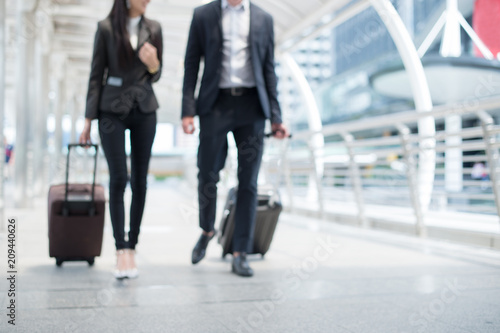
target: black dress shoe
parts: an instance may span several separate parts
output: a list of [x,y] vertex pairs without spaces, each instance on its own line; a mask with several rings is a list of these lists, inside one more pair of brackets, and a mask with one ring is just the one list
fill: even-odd
[[211,236],[207,236],[202,233],[192,252],[192,262],[193,264],[197,264],[199,262],[205,257],[206,251],[207,246],[209,242],[215,235],[215,230],[214,232]]
[[238,256],[233,258],[232,267],[232,272],[240,276],[247,277],[252,277],[254,273],[252,269],[249,265],[246,256],[247,255],[243,253]]

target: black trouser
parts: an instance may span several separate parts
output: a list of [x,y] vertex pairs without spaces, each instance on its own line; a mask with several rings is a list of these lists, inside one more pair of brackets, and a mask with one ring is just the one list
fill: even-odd
[[[99,119],[99,130],[102,146],[108,163],[110,179],[109,190],[109,207],[116,249],[130,248],[135,249],[138,239],[145,202],[147,186],[147,175],[152,146],[156,130],[156,112],[148,113],[143,113],[135,106],[126,117],[108,112],[101,112]],[[132,192],[132,198],[130,210],[130,226],[128,236],[128,243],[125,239],[124,212],[124,194],[128,179],[127,160],[125,149],[125,129],[130,129],[131,159],[131,167],[130,184]]]
[[258,98],[257,91],[253,92],[242,96],[233,96],[220,93],[215,106],[211,113],[200,117],[200,143],[198,153],[199,183],[198,190],[200,227],[207,232],[214,230],[214,226],[216,213],[217,185],[220,170],[224,167],[228,149],[227,134],[232,131],[238,150],[238,190],[235,217],[235,227],[233,239],[233,252],[250,252],[253,239],[253,230],[256,212],[257,200],[257,180],[262,157],[265,122],[265,117]]

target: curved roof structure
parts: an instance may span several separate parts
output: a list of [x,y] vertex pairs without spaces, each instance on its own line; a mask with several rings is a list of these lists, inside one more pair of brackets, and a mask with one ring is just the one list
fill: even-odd
[[[35,23],[36,33],[41,33],[43,46],[49,52],[54,75],[64,76],[72,93],[81,98],[85,95],[95,31],[97,22],[107,16],[112,5],[113,0],[24,0],[25,10],[36,11]],[[164,121],[176,121],[178,117],[183,70],[183,59],[189,26],[194,8],[208,2],[207,0],[152,0],[145,15],[162,23],[164,40],[164,69],[162,78],[156,87],[161,103],[160,119]],[[312,26],[322,22],[323,17],[354,1],[344,0],[272,0],[252,0],[252,2],[260,6],[273,15],[275,22],[276,43],[280,44],[300,36]],[[7,25],[16,26],[16,12],[23,1],[11,1],[7,1],[8,19]],[[7,57],[15,61],[15,50]],[[14,62],[11,67],[15,68]]]

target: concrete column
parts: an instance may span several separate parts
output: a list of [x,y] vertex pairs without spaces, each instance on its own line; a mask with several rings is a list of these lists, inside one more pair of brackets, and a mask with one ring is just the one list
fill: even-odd
[[63,134],[62,123],[63,115],[65,114],[68,91],[65,79],[66,58],[64,54],[58,53],[52,53],[50,57],[50,64],[51,100],[51,112],[54,116],[53,133],[51,143],[50,160],[49,165],[49,176],[50,182],[61,182],[63,179],[61,175],[64,174],[65,159],[63,157],[62,150]]
[[26,133],[27,142],[26,149],[26,193],[27,207],[32,207],[35,194],[35,180],[38,170],[34,163],[35,133],[38,125],[36,121],[37,113],[40,102],[38,93],[39,89],[37,78],[37,46],[40,36],[40,28],[36,22],[36,11],[33,7],[33,3],[26,15],[26,26],[30,31],[28,37],[26,66],[27,76],[27,82],[26,86],[29,98],[27,104],[28,108],[26,111],[27,119],[24,126]]
[[57,93],[55,111],[55,122],[54,145],[54,151],[55,153],[54,160],[56,164],[52,167],[57,169],[59,175],[59,169],[62,165],[63,159],[62,151],[63,139],[63,127],[62,129],[63,116],[65,112],[66,106],[66,89],[64,79],[59,79],[57,85]]
[[37,39],[35,46],[35,61],[34,65],[35,69],[35,92],[34,119],[35,119],[34,130],[33,163],[35,171],[33,184],[35,196],[45,195],[47,188],[47,183],[45,157],[47,153],[47,109],[48,89],[49,83],[48,78],[49,74],[48,65],[48,56],[44,52],[44,48],[40,39]]
[[446,0],[446,22],[445,26],[440,50],[440,54],[444,57],[459,57],[462,51],[461,48],[461,28],[459,18],[461,15],[458,9],[458,5],[457,0]]
[[32,201],[32,189],[31,185],[33,169],[32,164],[32,126],[33,120],[31,112],[34,98],[33,90],[34,84],[32,79],[34,46],[35,30],[28,24],[34,20],[33,15],[25,11],[24,5],[24,1],[19,1],[17,15],[17,42],[18,46],[17,61],[16,109],[15,172],[15,187],[14,196],[15,206],[19,208],[24,208],[29,207]]
[[44,53],[42,63],[42,82],[41,93],[43,97],[43,105],[41,117],[42,121],[41,120],[38,136],[40,143],[40,149],[43,173],[42,184],[42,192],[47,194],[49,183],[50,175],[49,166],[50,162],[49,143],[49,139],[47,126],[47,122],[50,111],[50,102],[49,98],[50,86],[50,56],[48,51]]
[[0,0],[0,153],[2,157],[0,161],[0,232],[5,231],[4,210],[4,172],[3,153],[5,149],[4,144],[4,120],[5,98],[5,63],[6,59],[5,54],[5,23],[6,13],[5,15],[6,7],[5,0]]
[[[452,192],[460,192],[463,188],[463,164],[462,149],[458,148],[447,148],[445,154],[445,190]],[[458,134],[462,129],[462,119],[460,115],[456,115],[445,118],[445,130],[447,134]],[[446,146],[460,146],[462,143],[462,139],[460,135],[455,136],[450,136],[445,139]]]
[[80,110],[77,99],[76,92],[74,92],[72,98],[71,96],[70,105],[70,110],[69,108],[71,119],[71,130],[70,141],[71,143],[78,142],[78,137],[79,133],[77,133],[76,129],[76,125],[78,118],[80,114],[79,112]]

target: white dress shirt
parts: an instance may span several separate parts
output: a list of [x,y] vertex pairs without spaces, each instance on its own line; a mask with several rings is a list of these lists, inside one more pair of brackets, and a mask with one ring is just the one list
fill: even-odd
[[134,18],[129,18],[127,26],[127,28],[130,38],[130,42],[132,46],[133,49],[136,50],[138,46],[138,45],[139,24],[142,17],[138,16]]
[[222,24],[223,36],[222,59],[222,65],[221,76],[219,84],[219,88],[244,87],[255,87],[256,85],[251,62],[251,56],[249,39],[250,25],[250,4],[249,0],[244,0],[238,5],[234,7],[228,4],[227,0],[222,0]]

